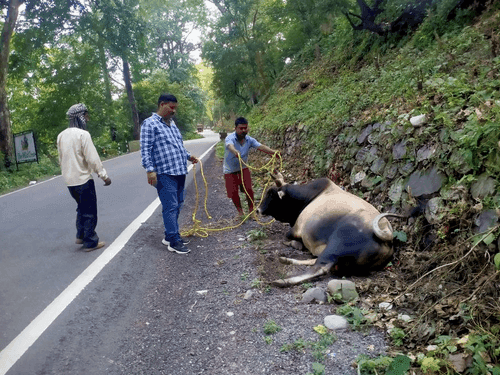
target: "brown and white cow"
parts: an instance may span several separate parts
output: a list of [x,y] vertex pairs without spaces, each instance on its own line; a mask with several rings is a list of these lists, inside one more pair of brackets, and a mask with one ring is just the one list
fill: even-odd
[[327,178],[321,178],[304,185],[285,184],[282,174],[273,175],[276,185],[267,190],[258,210],[260,214],[274,217],[278,221],[289,223],[291,228],[287,235],[287,239],[300,240],[316,259],[302,261],[281,257],[280,261],[291,264],[313,265],[312,270],[302,275],[273,281],[274,285],[283,287],[298,284],[325,274],[331,271],[338,275],[347,275],[364,274],[384,268],[393,256],[392,240],[393,236],[391,225],[385,216],[403,217],[399,215],[388,213],[381,214],[374,206],[362,199],[343,190]]

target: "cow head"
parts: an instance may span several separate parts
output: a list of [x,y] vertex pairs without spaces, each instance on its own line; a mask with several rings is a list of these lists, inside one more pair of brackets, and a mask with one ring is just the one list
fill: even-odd
[[259,214],[266,216],[271,216],[276,217],[284,208],[282,202],[285,193],[282,190],[282,188],[275,186],[271,186],[266,192],[258,209]]
[[283,176],[279,172],[275,171],[275,173],[270,173],[270,175],[273,179],[276,185],[269,188],[266,192],[258,209],[259,214],[266,216],[271,216],[276,218],[276,215],[281,216],[279,212],[282,212],[284,208],[282,202],[285,193],[282,188],[285,184]]
[[278,172],[270,175],[274,180],[276,186],[271,186],[265,193],[261,203],[258,209],[259,214],[266,216],[271,216],[279,221],[289,223],[294,223],[298,215],[290,204],[288,193],[288,184],[286,184],[282,175]]

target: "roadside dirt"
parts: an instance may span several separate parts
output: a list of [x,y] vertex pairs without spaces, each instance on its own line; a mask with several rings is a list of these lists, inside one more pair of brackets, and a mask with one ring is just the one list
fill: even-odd
[[[386,353],[384,333],[374,328],[364,333],[351,330],[335,332],[336,341],[319,354],[313,347],[320,339],[320,335],[314,331],[314,327],[323,324],[325,316],[335,314],[336,305],[327,304],[306,304],[302,302],[303,286],[281,289],[269,286],[269,281],[300,269],[279,264],[278,257],[284,254],[298,258],[308,258],[306,253],[286,247],[283,243],[287,225],[276,222],[266,225],[250,220],[238,225],[235,208],[225,194],[221,162],[212,154],[203,165],[209,191],[207,209],[213,219],[207,220],[203,209],[204,184],[198,169],[199,203],[196,218],[202,220],[201,226],[211,229],[206,237],[190,236],[190,255],[180,255],[166,252],[157,258],[154,265],[156,277],[150,280],[136,322],[121,342],[120,355],[114,360],[121,365],[110,369],[109,374],[169,374],[173,375],[200,374],[234,375],[243,374],[314,374],[313,363],[320,363],[325,366],[325,374],[348,375],[358,373],[353,364],[360,353],[375,357]],[[148,222],[155,223],[143,228],[146,247],[152,246],[159,247],[162,234],[161,213],[157,212]],[[196,192],[193,183],[187,191],[186,202],[181,215],[181,222],[184,230],[192,229]],[[279,328],[275,334],[265,334],[264,327],[272,322]],[[313,282],[314,286],[325,288],[329,277]],[[288,347],[301,342],[292,349]]]

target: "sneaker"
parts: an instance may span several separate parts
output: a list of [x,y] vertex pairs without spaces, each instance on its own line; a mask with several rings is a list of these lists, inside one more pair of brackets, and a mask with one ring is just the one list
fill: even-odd
[[99,249],[105,246],[106,245],[105,242],[101,241],[94,247],[90,248],[84,248],[86,247],[82,248],[87,252],[88,252]]
[[75,244],[83,244],[83,239],[78,239],[78,237],[75,241]]
[[[186,245],[190,243],[190,240],[187,238],[181,237],[181,240],[182,244]],[[162,242],[165,246],[169,246],[170,242],[164,239],[163,238]]]
[[[171,244],[170,243],[166,246],[168,246],[168,250],[172,252],[176,252],[178,254],[187,254],[191,251],[180,241],[179,242]],[[168,241],[163,240],[166,242]]]

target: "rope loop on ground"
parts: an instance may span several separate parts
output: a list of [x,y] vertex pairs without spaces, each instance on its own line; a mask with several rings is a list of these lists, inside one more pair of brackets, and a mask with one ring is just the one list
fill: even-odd
[[[196,175],[196,164],[194,164],[193,173],[196,194],[195,201],[195,205],[192,216],[193,224],[191,228],[182,232],[180,236],[189,236],[208,237],[209,233],[234,229],[240,226],[251,217],[257,222],[262,225],[269,225],[275,221],[274,219],[268,222],[261,222],[257,216],[256,212],[260,205],[257,207],[252,199],[254,210],[247,215],[242,217],[240,222],[236,225],[230,226],[225,226],[221,228],[213,228],[203,227],[201,220],[196,218],[200,198]],[[272,181],[270,175],[277,170],[282,170],[282,159],[280,153],[276,152],[272,156],[270,160],[263,166],[259,168],[253,167],[249,165],[242,160],[240,155],[238,155],[243,188],[246,196],[249,197],[243,179],[243,173],[242,173],[244,166],[256,171],[267,171],[269,176],[262,191],[260,202],[262,202],[263,197],[269,185]],[[208,192],[208,184],[205,177],[202,161],[199,160],[201,174],[204,182],[205,187],[204,210],[208,219],[212,219],[212,217],[209,213],[207,208]],[[278,163],[279,168],[276,167]]]

